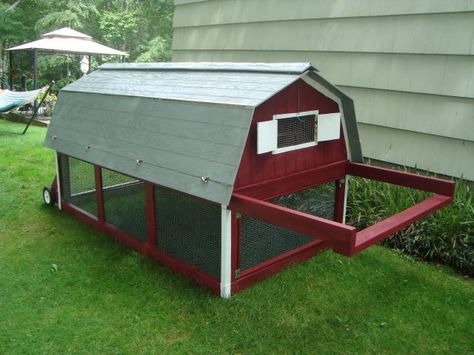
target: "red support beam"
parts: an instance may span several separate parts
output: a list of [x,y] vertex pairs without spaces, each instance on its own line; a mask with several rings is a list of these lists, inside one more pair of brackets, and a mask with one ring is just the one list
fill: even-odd
[[379,181],[421,190],[448,196],[453,196],[454,192],[455,182],[432,177],[428,177],[416,174],[389,169],[357,163],[349,162],[347,164],[347,174]]
[[331,246],[329,243],[318,240],[312,242],[286,253],[266,261],[250,269],[243,271],[238,278],[233,281],[231,288],[232,289],[231,293],[234,294],[244,289],[261,280],[269,277],[284,268],[292,264],[304,261],[312,257],[319,252]]
[[98,166],[94,165],[95,177],[96,196],[97,206],[98,220],[101,222],[105,222],[105,214],[104,195],[103,190],[102,173],[102,169]]
[[147,227],[147,244],[150,249],[155,249],[156,247],[157,230],[156,225],[156,215],[155,204],[154,189],[154,185],[145,181],[144,185],[145,193],[145,204]]
[[336,222],[297,211],[254,198],[234,193],[231,200],[230,207],[232,210],[269,223],[318,239],[330,241],[334,245],[348,246],[355,243],[356,228]]
[[338,222],[343,223],[344,218],[345,190],[345,179],[339,179],[335,181],[335,194],[334,215],[334,221]]
[[89,224],[95,229],[105,233],[114,239],[143,254],[149,256],[165,265],[174,271],[185,275],[211,290],[214,294],[220,295],[220,281],[203,271],[196,268],[192,265],[183,262],[159,251],[155,249],[149,249],[148,245],[134,238],[115,226],[107,223],[99,222],[96,217],[89,213],[80,209],[75,206],[65,202],[63,206],[64,211]]
[[452,198],[448,196],[436,195],[419,203],[414,206],[400,212],[358,232],[356,236],[356,244],[350,252],[351,255],[355,254],[403,229],[413,223],[421,219],[435,211],[451,203]]
[[236,270],[239,269],[239,265],[240,261],[239,262],[240,250],[240,222],[236,212],[232,211],[231,216],[231,270],[232,274],[231,275],[231,280],[233,281],[235,280]]
[[277,179],[269,180],[261,183],[240,188],[235,190],[237,193],[261,199],[270,199],[289,193],[293,193],[304,189],[310,187],[338,179],[343,178],[346,174],[346,167],[347,161],[345,160],[319,167],[302,172],[297,173]]

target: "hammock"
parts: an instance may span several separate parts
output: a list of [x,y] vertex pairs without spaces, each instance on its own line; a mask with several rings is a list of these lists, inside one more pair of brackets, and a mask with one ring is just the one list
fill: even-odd
[[[29,91],[20,92],[7,90],[0,92],[0,113],[6,113],[14,110],[20,108],[20,107],[33,102],[37,99],[41,91],[47,87],[45,87],[40,89]],[[52,81],[47,88],[47,90],[41,101],[37,106],[35,103],[34,111],[25,128],[21,134],[25,134],[29,127],[32,122],[37,115],[39,107],[42,105],[46,97],[50,92],[55,81]]]
[[22,106],[31,103],[36,100],[39,94],[44,88],[31,91],[26,91],[22,92],[6,90],[0,93],[0,113],[6,113],[13,110],[17,109]]

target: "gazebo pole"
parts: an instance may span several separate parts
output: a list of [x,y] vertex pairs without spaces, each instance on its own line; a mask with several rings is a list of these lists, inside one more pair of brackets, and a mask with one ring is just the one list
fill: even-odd
[[[35,48],[33,52],[33,57],[34,75],[34,90],[38,89],[37,88],[37,76],[38,58],[38,50]],[[37,108],[37,101],[35,98],[34,105],[34,112],[36,112]]]
[[37,88],[37,75],[38,57],[38,50],[35,48],[33,52],[34,56],[33,61],[34,61],[33,66],[34,64],[34,90],[38,89]]
[[9,51],[9,80],[10,90],[13,90],[13,51]]
[[92,57],[92,55],[89,55],[88,58],[88,75],[91,71]]

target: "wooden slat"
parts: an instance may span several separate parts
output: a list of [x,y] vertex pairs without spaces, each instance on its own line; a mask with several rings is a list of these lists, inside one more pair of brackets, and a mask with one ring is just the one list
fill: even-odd
[[211,49],[220,50],[286,50],[290,51],[310,49],[314,51],[374,52],[389,53],[449,54],[456,55],[471,55],[473,42],[472,33],[466,30],[467,25],[474,22],[474,12],[463,12],[426,15],[350,18],[323,19],[294,21],[258,22],[220,26],[181,28],[176,28],[174,32],[173,49],[196,50]]
[[344,177],[346,172],[346,161],[341,161],[320,167],[289,175],[282,178],[270,180],[265,182],[249,186],[236,190],[239,193],[248,196],[261,199],[271,199],[285,194],[295,192],[310,187],[340,178]]
[[474,180],[474,164],[472,164],[474,153],[474,142],[459,140],[407,131],[398,130],[379,126],[372,126],[363,124],[359,124],[359,129],[362,145],[364,149],[364,155],[372,158],[405,166],[411,166],[437,173],[460,177],[470,180]]
[[[192,195],[199,197],[208,201],[213,201],[222,204],[228,204],[232,191],[232,186],[214,182],[211,180],[207,183],[203,183],[200,177],[196,176],[192,176],[148,164],[137,165],[135,160],[116,156],[94,149],[94,153],[89,156],[85,155],[83,159],[100,166],[146,181],[154,183]],[[61,150],[63,154],[75,157],[78,153],[86,151],[83,146],[79,146],[73,142],[67,141],[62,143]],[[55,146],[57,141],[51,140],[48,145],[53,149],[59,151]]]
[[357,232],[355,246],[351,251],[351,255],[357,253],[399,231],[437,210],[447,205],[452,201],[452,197],[448,196],[435,195],[431,198],[388,218],[365,229],[359,232]]
[[330,241],[332,245],[340,246],[345,248],[355,243],[356,228],[311,215],[250,197],[233,192],[230,205],[230,209],[237,212],[299,233],[310,236],[317,239]]
[[474,2],[465,0],[400,0],[395,2],[362,0],[357,1],[349,0],[298,0],[297,7],[293,2],[286,0],[260,0],[256,1],[248,0],[218,1],[200,0],[175,0],[176,10],[175,8],[174,27],[200,26],[221,24],[259,22],[283,20],[300,20],[310,18],[337,18],[385,16],[423,14],[470,11],[474,10]]
[[[229,106],[225,107],[205,104],[190,104],[138,98],[61,92],[59,101],[54,113],[54,117],[49,127],[45,145],[58,151],[86,161],[148,181],[225,205],[228,203],[246,139],[253,109]],[[211,181],[206,184],[201,181],[201,176],[209,176]],[[144,162],[139,168],[136,163],[139,158]]]
[[435,193],[447,196],[452,196],[454,192],[455,184],[454,182],[443,179],[434,178],[411,173],[378,167],[364,164],[360,164],[349,162],[347,165],[347,174],[361,177],[388,183]]

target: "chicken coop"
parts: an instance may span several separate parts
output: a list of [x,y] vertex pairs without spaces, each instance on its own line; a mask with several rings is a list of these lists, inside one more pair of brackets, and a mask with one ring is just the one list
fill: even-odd
[[[86,222],[132,248],[193,279],[223,297],[227,297],[295,262],[303,261],[326,249],[348,256],[352,256],[452,201],[454,186],[453,182],[363,164],[353,100],[328,81],[309,63],[168,63],[136,64],[108,64],[61,89],[44,144],[57,152],[57,173],[51,187],[44,190],[45,201]],[[428,199],[363,230],[344,224],[349,176],[357,176],[432,192]]]

